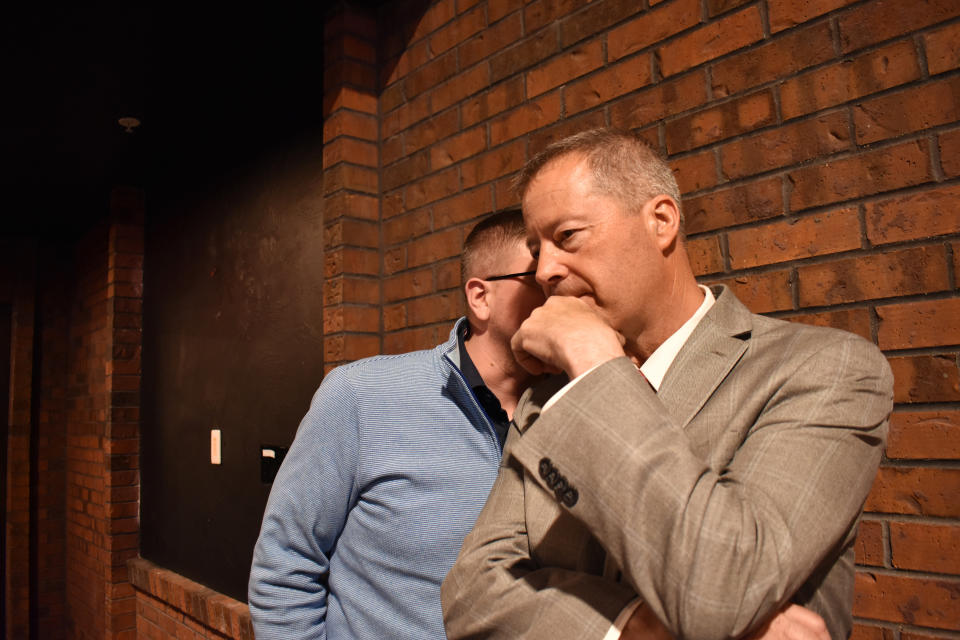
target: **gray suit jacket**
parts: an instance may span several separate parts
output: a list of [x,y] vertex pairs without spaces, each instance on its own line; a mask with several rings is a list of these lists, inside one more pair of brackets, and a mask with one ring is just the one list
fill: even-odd
[[626,357],[606,363],[587,375],[541,417],[540,408],[558,386],[532,389],[520,402],[497,482],[442,589],[448,638],[601,638],[617,615],[638,593],[677,638],[734,638],[759,625],[790,599],[823,614],[834,637],[847,637],[852,626],[853,548],[857,521],[880,460],[892,403],[892,374],[877,347],[849,333],[754,316],[725,288],[717,288],[717,301],[681,349],[656,394]]

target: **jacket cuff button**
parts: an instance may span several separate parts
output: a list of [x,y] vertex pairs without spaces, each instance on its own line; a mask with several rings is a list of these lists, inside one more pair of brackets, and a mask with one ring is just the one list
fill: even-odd
[[542,478],[546,478],[553,469],[552,461],[547,457],[543,457],[539,463],[539,473]]

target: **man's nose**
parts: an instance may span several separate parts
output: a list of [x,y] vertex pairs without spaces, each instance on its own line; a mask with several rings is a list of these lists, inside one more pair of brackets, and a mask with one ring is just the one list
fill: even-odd
[[566,276],[567,270],[555,248],[541,246],[538,256],[536,275],[536,279],[546,292],[548,291]]

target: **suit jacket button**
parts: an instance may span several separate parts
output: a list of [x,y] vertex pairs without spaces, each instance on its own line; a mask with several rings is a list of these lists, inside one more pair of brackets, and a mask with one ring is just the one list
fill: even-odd
[[550,459],[545,457],[546,458],[542,458],[539,464],[539,473],[542,478],[546,479],[550,472],[554,470],[552,463]]
[[569,508],[571,508],[577,503],[578,499],[578,492],[575,488],[571,487],[563,493],[561,500],[563,504]]
[[568,487],[568,483],[566,477],[560,475],[556,482],[552,487],[556,494],[557,494],[558,498],[567,491]]
[[559,475],[556,469],[551,469],[543,478],[548,487],[554,490],[559,480]]

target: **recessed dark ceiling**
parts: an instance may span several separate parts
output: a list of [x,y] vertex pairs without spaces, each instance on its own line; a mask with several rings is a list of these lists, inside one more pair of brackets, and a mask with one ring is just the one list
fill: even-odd
[[[318,134],[322,113],[323,17],[334,2],[311,3],[310,9],[234,4],[216,10],[198,2],[186,9],[166,3],[135,3],[111,7],[76,4],[55,8],[28,2],[8,11],[2,23],[4,97],[0,130],[5,160],[0,179],[8,205],[0,223],[0,233],[72,233],[104,214],[110,186],[132,183],[149,189],[179,181],[202,180],[215,174],[223,164],[241,162],[291,138]],[[127,115],[143,122],[130,134],[116,122]]]
[[61,7],[22,3],[10,9],[3,22],[3,76],[7,83],[0,134],[5,141],[5,165],[1,179],[8,202],[13,204],[2,221],[5,229],[26,230],[37,228],[45,218],[57,223],[82,214],[81,210],[52,214],[52,208],[71,208],[71,202],[85,207],[91,191],[103,189],[103,181],[114,169],[115,159],[125,155],[133,140],[115,122],[121,115],[135,115],[144,109],[147,42],[150,20],[147,8],[134,6],[123,14],[75,5]]

